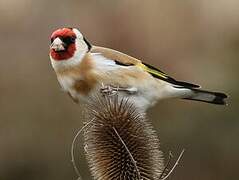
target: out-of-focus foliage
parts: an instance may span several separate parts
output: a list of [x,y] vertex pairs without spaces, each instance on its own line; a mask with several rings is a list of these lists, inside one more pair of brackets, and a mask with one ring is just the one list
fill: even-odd
[[[213,180],[236,179],[238,175],[239,153],[239,121],[238,117],[239,103],[239,86],[238,82],[239,72],[239,1],[233,0],[197,0],[174,0],[168,1],[150,0],[146,1],[132,0],[87,0],[83,1],[75,0],[64,1],[54,0],[49,1],[45,0],[0,0],[0,51],[1,55],[0,64],[0,180],[53,180],[74,179],[75,175],[70,160],[70,147],[74,134],[82,125],[82,114],[80,106],[75,105],[60,89],[48,58],[49,38],[52,31],[59,27],[66,26],[79,27],[90,42],[99,45],[113,48],[124,52],[141,59],[160,68],[178,79],[200,84],[210,90],[221,90],[230,93],[229,106],[215,106],[201,103],[176,100],[161,101],[157,106],[150,110],[149,116],[160,135],[162,149],[166,155],[169,150],[179,153],[183,147],[187,149],[182,161],[171,178],[175,180],[185,179],[204,180]],[[81,152],[79,162],[84,179],[90,179],[86,164]]]

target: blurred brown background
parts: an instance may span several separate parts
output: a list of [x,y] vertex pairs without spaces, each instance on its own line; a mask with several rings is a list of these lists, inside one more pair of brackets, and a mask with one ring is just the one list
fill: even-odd
[[[149,117],[155,126],[160,137],[162,148],[167,159],[167,154],[170,150],[177,156],[184,147],[186,151],[180,164],[169,179],[176,180],[211,180],[238,179],[239,149],[239,121],[238,117],[239,103],[239,86],[238,82],[239,72],[239,1],[233,0],[180,0],[150,0],[146,1],[138,0],[89,0],[81,1],[73,0],[65,1],[53,0],[49,1],[45,0],[0,0],[0,51],[1,55],[0,64],[0,180],[51,180],[76,179],[70,160],[70,145],[75,133],[82,125],[82,110],[65,94],[61,91],[50,63],[48,55],[50,33],[57,28],[65,26],[78,27],[93,44],[109,47],[119,50],[141,59],[160,68],[177,79],[200,84],[209,90],[219,90],[230,93],[229,106],[215,106],[202,103],[177,100],[162,101],[155,107],[149,111]],[[79,164],[84,179],[90,179],[84,157],[80,157]]]

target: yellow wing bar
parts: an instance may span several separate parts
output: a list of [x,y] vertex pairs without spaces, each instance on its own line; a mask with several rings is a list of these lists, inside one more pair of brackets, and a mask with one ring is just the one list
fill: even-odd
[[160,71],[147,66],[148,65],[146,65],[142,63],[138,63],[137,65],[136,63],[136,66],[141,68],[154,76],[160,78],[164,79],[168,79],[168,76],[164,73]]
[[193,84],[181,81],[178,81],[171,77],[166,74],[158,69],[150,65],[143,63],[140,63],[136,64],[136,66],[151,74],[154,77],[165,81],[174,85],[176,85],[176,87],[180,87],[191,88],[200,88],[200,86],[195,84]]

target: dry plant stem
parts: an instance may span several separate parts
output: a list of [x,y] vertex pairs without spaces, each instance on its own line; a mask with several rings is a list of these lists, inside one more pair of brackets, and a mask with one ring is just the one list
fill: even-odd
[[77,167],[75,159],[75,151],[74,153],[75,145],[76,141],[78,137],[86,127],[90,125],[95,119],[94,118],[87,123],[78,131],[74,137],[74,138],[71,145],[71,161],[73,165],[75,171],[78,177],[78,179],[76,180],[82,180],[79,169]]
[[178,158],[174,165],[170,171],[166,176],[162,178],[162,180],[166,180],[172,173],[176,167],[179,163],[179,162],[185,151],[185,149],[183,149]]
[[163,178],[164,174],[166,171],[168,167],[173,156],[170,150],[168,160],[159,178],[161,180]]
[[138,179],[141,180],[142,180],[139,170],[137,166],[136,162],[133,157],[126,145],[123,140],[120,136],[115,128],[113,126],[113,129],[116,134],[125,148],[129,155],[131,159],[131,160],[133,163],[134,164]]

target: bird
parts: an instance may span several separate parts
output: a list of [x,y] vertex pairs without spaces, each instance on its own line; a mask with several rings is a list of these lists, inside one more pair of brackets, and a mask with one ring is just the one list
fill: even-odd
[[49,55],[52,66],[55,72],[60,85],[65,92],[77,103],[87,103],[93,95],[100,91],[105,93],[115,91],[121,98],[127,98],[135,104],[135,106],[144,111],[156,104],[159,100],[174,98],[189,100],[199,101],[213,104],[224,105],[226,104],[225,100],[227,97],[226,93],[203,90],[200,86],[195,84],[177,80],[157,68],[138,59],[121,52],[109,48],[92,45],[83,35],[78,28],[64,27],[54,31],[50,37],[51,42]]

